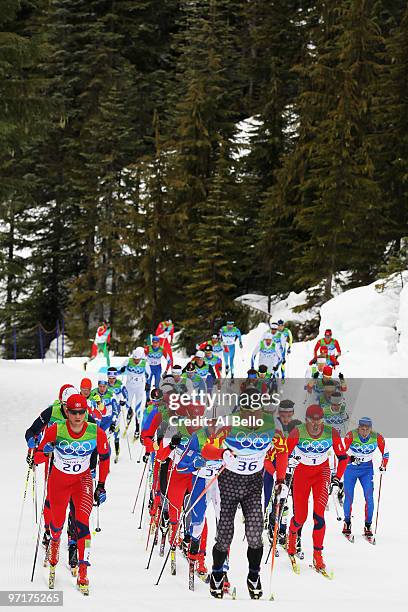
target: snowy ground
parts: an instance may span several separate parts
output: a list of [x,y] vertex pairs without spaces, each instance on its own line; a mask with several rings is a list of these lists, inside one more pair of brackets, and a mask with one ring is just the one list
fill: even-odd
[[[207,586],[197,580],[196,593],[189,592],[187,586],[187,563],[179,557],[177,577],[172,577],[167,568],[159,586],[154,586],[162,561],[156,553],[149,571],[145,570],[147,555],[145,551],[146,524],[139,530],[140,502],[133,516],[131,512],[143,464],[136,461],[142,451],[140,445],[131,443],[132,460],[123,439],[119,464],[112,466],[107,482],[108,501],[101,508],[101,532],[92,536],[92,566],[89,571],[92,595],[86,599],[78,593],[66,565],[67,554],[62,550],[55,589],[64,589],[65,609],[116,610],[142,609],[149,612],[171,608],[183,611],[194,606],[197,611],[222,606],[244,612],[249,605],[258,607],[275,606],[284,611],[322,602],[326,609],[342,611],[350,605],[372,610],[401,610],[406,607],[405,568],[401,561],[408,544],[408,537],[404,512],[408,504],[406,485],[401,476],[405,471],[406,438],[389,439],[391,460],[383,479],[377,546],[370,546],[360,535],[363,525],[363,503],[360,488],[356,489],[353,524],[357,537],[353,545],[340,536],[341,523],[337,523],[334,507],[326,514],[327,528],[325,547],[326,564],[335,572],[335,580],[328,581],[308,568],[312,553],[310,516],[303,533],[305,556],[299,576],[294,575],[284,552],[276,561],[274,579],[275,602],[260,601],[251,603],[245,586],[246,568],[246,547],[243,541],[244,526],[239,515],[236,520],[236,531],[231,553],[230,581],[238,587],[238,600],[218,602],[210,597]],[[47,589],[47,570],[42,567],[42,553],[32,585],[30,579],[35,546],[36,530],[31,489],[25,503],[17,549],[16,542],[26,473],[24,432],[34,419],[56,396],[60,385],[67,382],[77,385],[84,374],[82,367],[83,359],[71,358],[64,365],[49,361],[0,361],[0,377],[2,393],[2,501],[0,515],[3,533],[0,551],[1,589]],[[346,376],[406,376],[408,361],[408,290],[379,293],[371,286],[340,295],[322,308],[322,329],[330,325],[343,346],[342,369]],[[287,367],[290,376],[303,377],[314,343],[298,343],[294,347]],[[250,354],[266,328],[262,325],[244,337],[244,349],[236,351],[237,376],[243,376],[249,366]],[[269,566],[263,565],[262,578],[265,594],[269,593]],[[211,509],[209,515],[210,532],[208,550],[213,546],[214,522]],[[354,418],[371,412],[357,401]],[[96,384],[96,372],[101,363],[93,362],[88,373]],[[392,417],[393,402],[388,401],[387,414]],[[121,358],[114,358],[113,364],[121,363]],[[376,469],[376,496],[379,473]],[[39,503],[41,503],[41,487],[39,482]]]

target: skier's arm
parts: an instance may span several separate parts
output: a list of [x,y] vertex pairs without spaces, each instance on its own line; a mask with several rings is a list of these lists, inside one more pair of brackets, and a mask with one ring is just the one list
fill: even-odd
[[345,447],[341,438],[338,432],[333,427],[332,432],[332,437],[333,449],[338,459],[338,463],[336,473],[336,478],[341,479],[347,466],[349,459]]
[[334,344],[337,352],[336,359],[341,356],[341,351],[339,343],[337,340],[334,340]]
[[252,354],[251,359],[251,368],[253,368],[254,367],[255,359],[258,354],[260,350],[260,344],[258,344],[255,348]]
[[39,464],[44,462],[47,458],[47,453],[50,451],[44,452],[44,448],[47,444],[55,445],[57,433],[57,423],[55,423],[49,427],[47,427],[44,433],[42,440],[34,454],[34,460],[35,464]]
[[281,432],[276,431],[273,441],[276,452],[275,456],[276,462],[276,473],[277,481],[284,481],[288,465],[288,451],[287,442]]
[[243,345],[242,344],[242,339],[241,332],[237,327],[236,330],[236,334],[235,341],[238,337],[239,343],[239,345],[242,350]]
[[299,442],[299,431],[297,427],[294,427],[291,431],[286,441],[287,445],[288,455],[290,455]]
[[105,431],[98,427],[97,430],[97,450],[99,457],[99,468],[98,481],[100,484],[104,484],[106,479],[109,472],[110,462],[110,449],[109,445]]
[[314,349],[314,359],[317,359],[317,354],[319,350],[320,346],[320,338],[316,343]]
[[163,355],[165,358],[167,362],[166,371],[165,369],[166,373],[173,364],[173,360],[172,355],[167,348],[168,347],[163,346]]
[[155,450],[153,438],[162,420],[162,416],[160,411],[155,408],[149,410],[149,405],[144,412],[143,419],[141,430],[141,436],[140,438],[141,442],[145,447],[147,452],[152,452]]
[[385,439],[384,438],[381,434],[377,434],[377,441],[378,447],[382,455],[382,460],[381,467],[385,471],[386,468],[388,463],[389,458],[389,454]]
[[119,369],[118,367],[118,372],[122,374],[125,373],[129,360],[127,359],[122,365]]
[[288,342],[289,348],[291,348],[293,343],[293,335],[290,329],[288,328],[287,327],[288,337]]
[[164,331],[163,325],[162,322],[160,322],[157,327],[155,333],[156,336],[160,336]]
[[25,436],[26,441],[28,442],[30,438],[33,438],[39,435],[48,424],[51,418],[52,412],[52,406],[50,406],[43,411],[42,411],[40,415],[32,424],[26,431]]
[[352,443],[353,439],[353,435],[351,431],[349,431],[346,435],[343,442],[345,450],[346,451],[348,451]]

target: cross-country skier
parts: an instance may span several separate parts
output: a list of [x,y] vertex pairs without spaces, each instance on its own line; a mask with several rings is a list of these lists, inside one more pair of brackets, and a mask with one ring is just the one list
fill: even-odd
[[349,417],[346,411],[346,404],[342,392],[336,391],[334,387],[332,392],[327,395],[324,393],[320,395],[319,402],[320,406],[323,408],[324,414],[324,420],[325,424],[335,428],[342,437],[346,431],[345,427]]
[[213,334],[210,340],[203,342],[196,346],[197,350],[204,350],[206,346],[211,345],[213,354],[220,358],[222,358],[223,353],[224,349],[228,353],[228,346],[223,346],[218,335],[219,334]]
[[[322,555],[325,531],[325,523],[324,514],[328,500],[329,484],[338,487],[348,461],[348,457],[341,438],[335,429],[324,425],[323,410],[319,405],[310,405],[306,411],[306,423],[294,428],[289,435],[287,441],[289,454],[296,449],[296,454],[299,458],[299,463],[295,469],[293,481],[293,491],[294,513],[290,523],[287,548],[292,564],[296,563],[295,559],[297,540],[297,532],[302,527],[306,520],[308,512],[308,501],[311,492],[313,496],[313,517],[314,521],[313,538],[313,565],[317,572],[326,573],[325,565]],[[332,447],[338,459],[337,473],[330,478],[330,471],[328,455]]]
[[291,353],[291,350],[293,342],[293,336],[291,330],[287,327],[285,327],[284,321],[280,318],[277,322],[280,341],[282,349],[281,377],[283,379],[285,379],[286,359],[286,355]]
[[165,320],[159,323],[156,329],[155,335],[167,339],[170,345],[173,343],[174,331],[174,325],[171,318],[167,317]]
[[253,368],[255,364],[255,360],[258,354],[259,356],[259,366],[265,365],[270,373],[274,372],[276,374],[282,361],[282,350],[280,342],[278,340],[274,341],[272,332],[266,332],[263,338],[253,351],[251,359],[251,367]]
[[374,506],[374,482],[373,457],[376,451],[379,450],[382,456],[382,461],[380,467],[380,471],[385,471],[389,460],[389,454],[384,437],[372,429],[372,420],[368,417],[364,417],[359,420],[358,428],[348,432],[344,441],[346,450],[350,451],[350,459],[344,475],[344,491],[345,495],[344,504],[344,523],[343,532],[346,536],[351,534],[351,514],[355,485],[358,479],[364,491],[365,505],[365,520],[364,535],[368,538],[373,538],[373,533],[371,528]]
[[231,378],[233,381],[234,375],[235,344],[238,338],[240,348],[243,348],[241,336],[241,331],[235,326],[234,321],[227,321],[227,324],[221,328],[220,332],[222,341],[224,348],[224,356],[225,372],[227,377],[230,370],[231,372]]
[[105,431],[109,430],[109,433],[114,435],[115,456],[115,462],[117,462],[119,455],[119,438],[115,436],[116,431],[119,427],[119,423],[118,418],[120,414],[120,408],[112,391],[108,389],[108,381],[103,374],[99,376],[97,388],[93,389],[90,396],[91,400],[95,402],[96,408],[101,401],[106,409],[100,421],[97,420],[97,424]]
[[151,371],[146,357],[144,347],[138,347],[132,352],[132,356],[124,362],[119,370],[120,373],[126,375],[126,387],[128,394],[128,403],[127,422],[130,423],[133,416],[133,409],[135,414],[135,429],[134,438],[137,439],[140,434],[140,424],[143,418],[143,413],[146,402],[146,395],[150,390],[149,382],[151,375]]
[[[50,588],[54,588],[55,568],[58,563],[61,533],[64,525],[67,506],[71,498],[75,507],[79,569],[77,584],[83,594],[89,595],[89,581],[87,575],[87,569],[90,564],[90,551],[91,537],[89,527],[89,518],[93,505],[93,498],[98,505],[106,500],[105,481],[109,471],[109,447],[105,432],[96,425],[86,421],[87,407],[86,399],[77,393],[69,397],[67,403],[67,422],[55,422],[47,429],[35,455],[35,463],[43,462],[47,453],[53,453],[53,465],[48,480],[48,488],[51,510],[51,539],[48,558],[50,565]],[[99,479],[94,495],[90,466],[91,455],[96,448],[99,458]]]
[[93,343],[89,360],[90,361],[94,359],[98,356],[99,352],[103,353],[106,359],[107,367],[111,366],[110,365],[109,345],[111,337],[111,328],[108,322],[103,321],[97,329],[94,342]]
[[319,339],[316,343],[314,350],[314,358],[318,358],[317,357],[320,347],[327,347],[328,351],[328,355],[334,357],[333,365],[338,365],[338,359],[341,355],[341,351],[339,343],[332,335],[332,329],[326,329],[325,332],[324,337]]
[[212,366],[216,375],[217,379],[220,379],[222,374],[222,361],[221,357],[213,352],[213,347],[211,344],[207,344],[204,348],[205,359],[204,359],[206,364]]
[[202,450],[202,456],[208,460],[223,460],[225,468],[220,474],[218,480],[221,501],[220,508],[220,516],[217,528],[216,542],[213,549],[213,564],[210,582],[210,594],[217,598],[222,598],[224,591],[223,586],[225,575],[223,567],[233,538],[235,514],[240,503],[245,519],[245,530],[248,546],[247,555],[249,567],[247,585],[251,598],[258,599],[263,594],[259,574],[263,550],[262,534],[263,530],[262,492],[264,463],[267,452],[275,445],[278,451],[276,459],[277,481],[274,494],[285,496],[284,485],[288,458],[284,441],[275,428],[275,424],[272,414],[262,411],[262,397],[257,389],[248,389],[240,398],[240,410],[239,414],[242,423],[249,419],[250,426],[227,426],[224,431],[221,449],[212,444],[206,444]]
[[157,336],[153,336],[151,343],[145,347],[145,351],[147,362],[150,367],[150,374],[148,384],[150,389],[154,378],[154,387],[159,388],[160,380],[162,373],[162,359],[165,358],[167,363],[165,371],[167,373],[173,363],[172,356],[166,347],[160,343],[160,338]]

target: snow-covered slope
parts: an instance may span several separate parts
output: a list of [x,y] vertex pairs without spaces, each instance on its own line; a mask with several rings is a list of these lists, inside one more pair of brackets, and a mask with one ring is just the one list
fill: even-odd
[[[401,476],[405,471],[406,438],[389,440],[391,457],[389,467],[383,479],[377,546],[369,546],[359,535],[362,529],[364,507],[361,492],[357,485],[353,510],[356,540],[353,545],[341,537],[333,508],[327,514],[325,553],[326,563],[335,571],[335,580],[329,582],[308,568],[312,553],[311,538],[312,519],[310,514],[303,536],[306,557],[299,576],[294,575],[283,551],[275,564],[274,585],[277,601],[273,603],[262,601],[250,603],[245,584],[246,570],[246,548],[242,521],[237,515],[235,536],[231,551],[231,580],[238,588],[238,601],[218,602],[209,597],[208,587],[200,582],[193,594],[187,590],[187,564],[179,558],[178,575],[172,578],[167,568],[159,586],[154,586],[163,560],[154,554],[151,570],[146,571],[146,518],[142,529],[138,529],[141,506],[139,502],[134,516],[131,511],[144,463],[136,463],[142,448],[130,442],[132,459],[123,438],[119,464],[113,465],[107,483],[108,500],[101,508],[101,533],[92,535],[91,595],[87,600],[74,589],[74,581],[67,570],[65,549],[58,569],[56,588],[64,590],[65,610],[122,610],[139,609],[151,612],[173,609],[202,611],[225,606],[243,612],[250,606],[264,607],[277,606],[284,612],[322,605],[329,610],[343,612],[348,607],[390,611],[405,609],[405,568],[400,559],[408,544],[404,515],[408,502],[407,490]],[[2,394],[2,499],[0,517],[3,528],[0,550],[1,589],[46,589],[46,571],[39,562],[33,585],[30,580],[36,535],[31,487],[25,504],[17,549],[16,542],[26,472],[24,431],[42,409],[54,399],[61,384],[68,382],[78,385],[83,374],[81,358],[70,358],[62,365],[49,360],[8,362],[0,360],[0,375]],[[387,290],[379,294],[370,286],[337,296],[323,307],[321,331],[330,326],[342,345],[343,355],[341,366],[347,377],[366,375],[379,376],[407,372],[408,348],[408,290]],[[262,324],[243,338],[244,349],[236,352],[237,376],[244,376],[249,366],[251,352],[267,327]],[[302,377],[312,352],[313,342],[295,343],[288,364],[288,375]],[[209,515],[208,566],[215,530],[214,519],[211,509]],[[269,586],[269,566],[262,565],[262,578],[266,594]],[[96,383],[96,373],[102,362],[94,360],[87,373]],[[361,414],[369,411],[365,404],[359,408]],[[119,364],[123,360],[116,356],[112,363]],[[378,469],[374,483],[378,492]],[[176,358],[182,364],[186,359]]]

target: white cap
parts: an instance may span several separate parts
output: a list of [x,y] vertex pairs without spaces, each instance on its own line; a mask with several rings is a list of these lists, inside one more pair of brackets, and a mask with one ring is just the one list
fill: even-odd
[[273,338],[273,336],[271,332],[266,332],[263,339],[268,339],[272,340]]
[[143,347],[137,347],[132,353],[132,358],[136,359],[140,359],[144,357],[145,353]]
[[272,330],[277,330],[278,328],[278,324],[274,322],[270,324],[271,331]]
[[322,364],[326,364],[326,357],[318,357],[317,359],[317,363]]
[[195,355],[195,357],[201,358],[203,359],[205,358],[205,354],[202,350],[198,350]]
[[71,386],[71,387],[66,388],[63,392],[61,396],[61,401],[64,403],[66,403],[68,399],[71,395],[78,394],[79,394],[79,391],[75,388]]
[[182,372],[182,367],[179,365],[173,365],[172,370],[171,369],[172,374],[180,375]]

